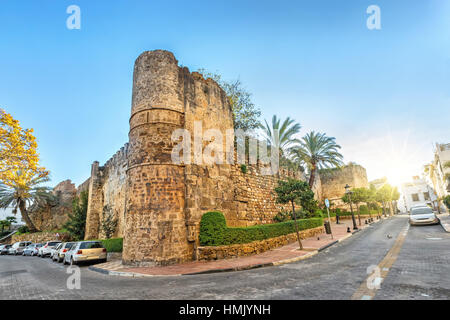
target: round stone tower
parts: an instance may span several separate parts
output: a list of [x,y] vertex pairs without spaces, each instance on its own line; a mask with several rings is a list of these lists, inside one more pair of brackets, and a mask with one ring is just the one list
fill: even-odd
[[129,137],[129,153],[127,175],[128,184],[126,220],[124,234],[123,260],[125,264],[163,265],[182,262],[190,259],[184,213],[185,195],[184,166],[171,163],[171,152],[175,144],[171,140],[172,131],[184,127],[184,107],[183,78],[177,61],[171,52],[160,50],[143,52],[137,59],[134,68],[132,104]]

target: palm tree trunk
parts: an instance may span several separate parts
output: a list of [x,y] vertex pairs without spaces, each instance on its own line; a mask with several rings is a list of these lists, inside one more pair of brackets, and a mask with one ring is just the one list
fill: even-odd
[[359,226],[361,226],[361,221],[360,212],[360,208],[359,203],[356,204],[357,208],[357,211],[359,223]]
[[21,212],[22,218],[24,220],[30,231],[31,232],[36,232],[37,230],[37,229],[32,221],[29,216],[27,211],[25,203],[23,200],[19,200],[19,208]]
[[314,165],[313,165],[311,170],[309,182],[309,186],[312,190],[315,180],[316,170],[316,166]]
[[297,219],[295,211],[295,208],[294,201],[292,201],[293,216],[294,218],[296,231],[298,243],[299,243],[299,249],[302,250],[303,250],[303,248],[300,237],[298,228]]

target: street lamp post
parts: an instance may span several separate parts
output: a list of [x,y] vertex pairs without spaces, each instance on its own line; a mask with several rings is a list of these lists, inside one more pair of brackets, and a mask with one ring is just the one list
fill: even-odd
[[352,218],[353,226],[353,230],[357,230],[358,229],[355,218],[354,213],[352,207],[352,198],[351,200],[352,191],[350,190],[350,186],[347,184],[346,183],[345,189],[346,191],[344,192],[348,195],[350,202],[350,207]]

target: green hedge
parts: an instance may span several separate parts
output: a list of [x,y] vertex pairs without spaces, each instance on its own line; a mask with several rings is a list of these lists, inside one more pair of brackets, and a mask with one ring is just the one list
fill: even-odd
[[[247,227],[227,227],[225,218],[221,212],[207,212],[202,217],[200,224],[200,236],[199,234],[200,245],[205,246],[215,246],[248,243],[254,241],[267,239],[276,237],[296,232],[295,231],[295,221],[289,221],[271,224],[258,225]],[[297,220],[299,231],[323,226],[323,218],[312,218],[308,219]]]
[[102,239],[98,241],[100,241],[104,244],[103,245],[107,250],[107,252],[122,252],[123,246],[123,238],[112,238],[110,239]]

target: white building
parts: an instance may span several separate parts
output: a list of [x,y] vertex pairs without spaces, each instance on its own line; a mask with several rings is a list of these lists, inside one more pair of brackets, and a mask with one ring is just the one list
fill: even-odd
[[403,199],[403,203],[406,207],[406,211],[410,211],[411,207],[417,205],[430,205],[437,210],[437,197],[433,189],[427,182],[425,179],[422,179],[418,176],[414,176],[412,182],[404,183],[402,184],[401,188]]
[[450,194],[450,167],[446,166],[447,163],[450,163],[450,143],[448,144],[436,144],[435,157],[433,165],[435,176],[434,182],[437,193],[440,198],[444,197]]
[[440,206],[445,212],[442,199],[446,196],[450,195],[450,143],[446,144],[436,144],[436,147],[434,151],[434,157],[433,161],[425,166],[425,178],[433,188],[440,202]]

